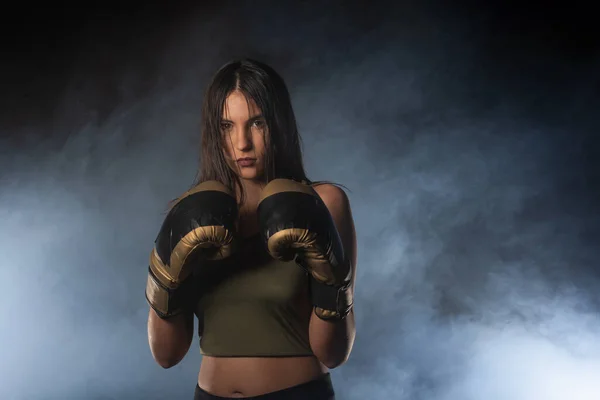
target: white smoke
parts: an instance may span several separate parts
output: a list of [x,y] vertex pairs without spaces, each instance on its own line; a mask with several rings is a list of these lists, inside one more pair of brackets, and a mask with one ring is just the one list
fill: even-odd
[[[181,365],[166,371],[154,364],[147,345],[144,291],[148,253],[168,201],[187,188],[194,177],[197,157],[199,108],[206,79],[223,62],[239,55],[263,54],[288,80],[303,137],[307,169],[312,179],[329,179],[348,186],[358,233],[359,261],[356,293],[357,337],[350,362],[332,372],[339,399],[531,400],[584,400],[600,398],[600,383],[594,378],[600,367],[600,323],[595,306],[594,250],[581,238],[594,222],[593,216],[564,209],[569,194],[560,190],[561,179],[573,177],[572,157],[554,136],[567,134],[538,120],[522,117],[517,101],[490,82],[464,74],[477,59],[478,43],[466,41],[465,31],[432,16],[436,13],[411,6],[396,19],[379,23],[377,14],[366,15],[361,28],[346,14],[300,6],[293,13],[303,23],[294,23],[278,9],[243,6],[239,12],[247,17],[240,22],[227,11],[191,15],[164,34],[146,76],[151,82],[140,96],[135,50],[155,40],[142,35],[131,42],[113,84],[118,86],[116,103],[99,110],[88,110],[82,100],[99,96],[93,84],[85,91],[72,82],[58,100],[58,122],[81,118],[86,122],[73,134],[54,129],[57,139],[18,149],[2,141],[0,204],[1,304],[0,397],[8,399],[112,399],[191,398],[200,361],[196,340]],[[482,113],[477,102],[455,88],[485,84],[496,93],[497,105]],[[82,61],[75,78],[101,82]],[[30,127],[24,126],[14,134],[26,135]],[[291,25],[295,35],[285,35]]]

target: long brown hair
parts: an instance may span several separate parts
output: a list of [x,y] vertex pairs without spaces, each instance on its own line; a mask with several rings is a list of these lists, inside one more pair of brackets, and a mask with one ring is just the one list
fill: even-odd
[[244,196],[243,187],[239,177],[228,165],[222,150],[221,122],[224,104],[229,94],[238,89],[248,99],[254,101],[261,111],[267,125],[269,134],[265,141],[266,145],[265,166],[265,181],[268,182],[273,179],[283,178],[315,184],[307,178],[303,163],[300,137],[288,89],[281,76],[271,67],[263,63],[249,59],[243,59],[230,62],[223,66],[217,71],[208,87],[202,105],[201,128],[200,166],[194,182],[194,186],[205,181],[214,180],[221,182],[234,192],[237,185],[243,203]]

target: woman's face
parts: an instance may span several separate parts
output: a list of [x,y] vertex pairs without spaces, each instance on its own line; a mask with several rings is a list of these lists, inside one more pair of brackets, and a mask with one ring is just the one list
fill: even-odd
[[239,91],[234,91],[227,98],[224,105],[220,126],[223,142],[225,156],[230,167],[237,173],[240,178],[250,180],[261,179],[264,174],[265,164],[264,160],[265,154],[265,138],[267,133],[267,126],[260,109],[251,99],[247,100],[245,96]]

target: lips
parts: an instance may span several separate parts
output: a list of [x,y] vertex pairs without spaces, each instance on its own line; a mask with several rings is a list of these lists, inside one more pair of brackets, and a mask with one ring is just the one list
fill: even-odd
[[241,158],[237,160],[238,165],[241,167],[249,167],[254,165],[256,161],[256,159],[252,158]]

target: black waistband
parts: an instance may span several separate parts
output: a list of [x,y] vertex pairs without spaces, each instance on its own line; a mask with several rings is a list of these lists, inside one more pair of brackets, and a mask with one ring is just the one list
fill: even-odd
[[[331,379],[330,374],[327,373],[316,379],[296,386],[258,396],[248,397],[244,397],[240,399],[255,400],[303,400],[307,399],[316,400],[335,400],[335,396]],[[196,385],[194,400],[222,400],[233,399],[228,397],[222,397],[213,395],[205,391]]]

